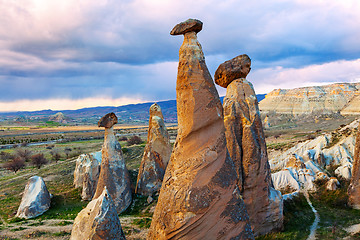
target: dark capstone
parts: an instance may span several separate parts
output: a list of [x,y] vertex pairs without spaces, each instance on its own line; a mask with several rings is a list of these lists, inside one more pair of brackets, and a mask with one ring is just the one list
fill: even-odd
[[248,55],[244,54],[238,56],[219,65],[219,66],[215,73],[215,83],[225,88],[234,80],[241,78],[246,78],[251,69],[251,60]]
[[109,128],[116,124],[117,122],[118,124],[118,120],[116,115],[114,115],[116,114],[112,112],[110,113],[109,113],[102,117],[98,122],[98,127],[102,127]]
[[189,19],[185,21],[178,24],[174,27],[170,33],[172,35],[180,35],[184,34],[188,32],[193,32],[197,33],[201,31],[203,23],[199,20],[195,19]]

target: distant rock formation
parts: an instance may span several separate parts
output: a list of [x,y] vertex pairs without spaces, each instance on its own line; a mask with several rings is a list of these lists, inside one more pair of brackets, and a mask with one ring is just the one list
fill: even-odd
[[59,112],[55,114],[50,116],[48,120],[51,121],[62,123],[67,123],[70,119],[70,118],[65,116],[62,112]]
[[326,189],[332,191],[334,191],[338,189],[340,185],[340,182],[335,177],[331,177],[326,184]]
[[234,161],[238,175],[238,185],[245,203],[250,219],[251,226],[255,235],[262,235],[274,230],[278,230],[282,229],[283,223],[283,205],[281,193],[273,188],[264,134],[257,99],[251,83],[245,79],[250,70],[251,62],[250,58],[245,54],[234,58],[221,64],[216,71],[215,76],[215,82],[221,86],[227,88],[227,92],[224,100],[224,120],[226,131],[227,146],[232,160]]
[[[326,173],[326,169],[330,167],[337,166],[335,173],[336,177],[350,180],[351,176],[351,171],[353,164],[355,144],[355,129],[359,123],[359,119],[331,133],[324,134],[319,136],[314,139],[301,142],[286,151],[277,151],[275,150],[269,151],[269,163],[273,172],[272,177],[275,188],[279,190],[293,189],[295,190],[302,189],[315,192],[316,188],[314,182],[317,179],[321,179],[328,180],[329,178]],[[295,187],[295,180],[299,187]]]
[[75,188],[82,188],[82,200],[91,200],[95,192],[100,172],[101,158],[101,151],[87,154],[82,154],[78,157],[76,161],[76,165],[74,173],[74,182]]
[[36,217],[42,214],[48,210],[50,206],[51,198],[44,181],[41,177],[37,176],[32,176],[28,181],[24,191],[20,205],[17,212],[16,217],[23,218],[27,219]]
[[184,34],[184,41],[180,49],[177,83],[178,136],[165,175],[149,232],[148,239],[254,239],[253,234],[250,227],[247,212],[236,183],[236,174],[233,163],[227,152],[222,109],[218,94],[206,65],[201,46],[197,39],[196,33],[202,29],[202,21],[190,19],[175,26],[171,34]]
[[117,124],[117,116],[113,113],[108,113],[98,121],[98,127],[105,127],[105,132],[104,143],[102,149],[102,157],[100,174],[99,179],[97,185],[96,191],[93,198],[99,197],[102,193],[105,187],[106,186],[114,202],[117,212],[120,213],[126,210],[131,203],[132,199],[131,192],[130,176],[126,167],[124,158],[123,157],[121,147],[114,134],[113,125]]
[[151,195],[159,190],[160,190],[162,182],[166,167],[170,159],[172,148],[170,142],[169,137],[163,118],[162,112],[160,106],[155,103],[150,107],[150,113],[148,134],[147,143],[145,147],[144,153],[139,170],[136,187],[135,193],[146,195]]
[[354,207],[352,208],[360,209],[360,122],[357,130],[355,146],[354,153],[354,161],[353,166],[352,175],[350,183],[348,190],[349,198],[348,202],[350,206]]
[[70,240],[79,240],[90,239],[95,240],[99,239],[104,240],[121,240],[125,239],[117,212],[113,201],[106,187],[105,186],[102,194],[90,202],[85,209],[81,210],[75,219],[71,233]]
[[341,115],[360,115],[360,83],[337,83],[335,84],[320,86],[306,87],[291,89],[276,89],[267,94],[264,100],[260,102],[259,107],[262,113],[274,112],[279,114],[288,114],[297,115],[313,113],[321,113],[328,114],[340,112]]

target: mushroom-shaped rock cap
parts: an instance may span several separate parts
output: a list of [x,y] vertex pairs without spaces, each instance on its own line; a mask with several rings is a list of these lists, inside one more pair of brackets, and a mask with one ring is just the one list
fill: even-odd
[[109,113],[104,116],[100,119],[98,123],[98,127],[101,127],[110,128],[117,123],[118,123],[118,120],[116,115],[114,115],[116,114],[112,112],[110,113]]
[[193,32],[197,33],[201,31],[203,23],[199,20],[195,19],[189,19],[185,21],[178,24],[174,27],[170,33],[172,35],[180,35],[184,34],[188,32]]
[[215,73],[215,83],[225,88],[234,80],[241,78],[246,78],[251,69],[251,60],[248,55],[244,54],[238,56],[219,65],[219,66]]

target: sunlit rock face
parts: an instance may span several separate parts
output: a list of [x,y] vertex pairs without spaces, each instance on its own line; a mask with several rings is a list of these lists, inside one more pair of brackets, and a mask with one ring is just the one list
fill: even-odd
[[105,127],[105,131],[104,142],[102,149],[102,155],[101,168],[96,190],[94,197],[95,198],[99,197],[102,193],[105,187],[106,186],[114,202],[117,212],[120,213],[126,210],[131,203],[132,199],[131,190],[130,177],[128,171],[126,167],[121,148],[120,144],[117,140],[114,133],[113,125],[117,123],[117,118],[114,113],[111,113],[106,115],[99,121],[98,126],[101,127]]
[[276,89],[267,94],[264,100],[261,101],[259,105],[260,109],[263,113],[273,112],[283,114],[291,114],[296,115],[314,113],[322,113],[326,114],[339,112],[343,115],[360,115],[360,83],[337,83],[337,84],[289,89]]
[[165,170],[170,158],[172,148],[170,142],[168,133],[164,122],[163,117],[160,106],[155,103],[150,108],[150,112],[149,127],[148,134],[147,143],[145,147],[144,153],[139,170],[135,192],[139,194],[146,195],[151,195],[155,193],[160,190]]
[[86,239],[97,240],[122,240],[126,238],[122,230],[119,218],[117,214],[116,208],[106,187],[105,187],[101,195],[94,199],[89,203],[85,209],[81,210],[75,219],[74,222],[71,234],[71,240],[82,240]]
[[81,193],[82,200],[91,200],[95,192],[100,172],[101,158],[101,151],[87,154],[82,154],[77,158],[76,163],[74,174],[74,186],[77,188],[82,188],[82,195]]
[[234,162],[238,176],[238,184],[250,218],[250,222],[255,235],[265,234],[271,231],[281,229],[283,224],[283,205],[281,193],[273,188],[267,154],[265,139],[259,111],[257,99],[251,83],[244,78],[237,77],[246,77],[250,70],[251,59],[246,55],[240,55],[220,65],[215,74],[215,82],[220,85],[227,88],[227,92],[224,100],[224,120],[226,131],[226,135],[227,145],[231,158]]
[[349,187],[348,189],[349,199],[348,201],[350,206],[354,207],[352,208],[360,209],[360,125],[359,123],[356,139],[354,155],[354,161],[353,166],[352,175]]
[[36,217],[42,214],[48,210],[50,206],[51,198],[44,181],[41,177],[37,176],[32,176],[28,181],[25,188],[20,205],[17,212],[16,217],[23,218],[27,219]]
[[[200,21],[191,19],[176,26],[171,33],[184,34],[184,41],[180,49],[177,82],[178,135],[175,144],[165,175],[147,239],[253,239],[253,234],[250,227],[247,212],[236,183],[237,176],[234,165],[227,152],[222,109],[218,94],[206,65],[201,46],[197,39],[196,32],[202,25]],[[190,28],[195,28],[196,31],[186,31]]]

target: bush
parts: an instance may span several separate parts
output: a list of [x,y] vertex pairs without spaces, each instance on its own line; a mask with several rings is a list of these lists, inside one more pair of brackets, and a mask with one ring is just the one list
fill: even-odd
[[65,148],[64,151],[66,155],[66,158],[69,158],[70,152],[73,150],[70,148]]
[[15,157],[15,158],[11,160],[4,164],[4,168],[6,168],[6,169],[14,172],[15,173],[19,170],[25,167],[25,160],[24,160],[19,157]]
[[26,149],[19,148],[21,149],[16,150],[15,155],[22,159],[26,162],[28,162],[31,158],[32,152],[30,150]]
[[52,157],[52,160],[56,162],[56,163],[60,160],[61,156],[61,154],[56,150],[52,150],[50,153]]
[[119,138],[119,141],[127,141],[129,139],[125,136],[123,136]]
[[138,136],[132,136],[131,138],[127,140],[127,144],[130,146],[135,144],[139,144],[142,143],[142,139]]
[[11,154],[7,152],[2,151],[1,153],[0,151],[0,159],[3,161],[9,161],[10,159],[14,159],[14,156]]
[[35,166],[39,169],[40,169],[42,165],[46,164],[48,161],[44,156],[44,154],[36,154],[31,157],[31,164]]

